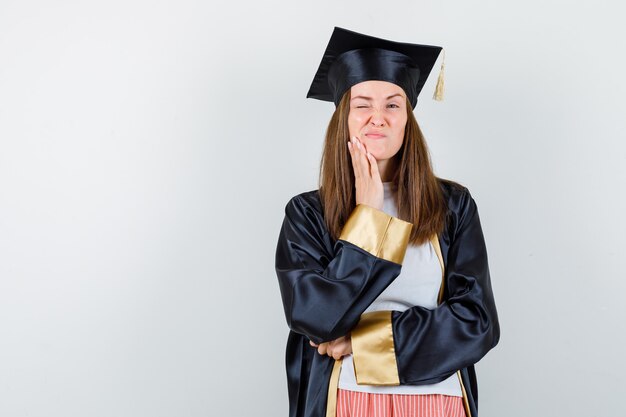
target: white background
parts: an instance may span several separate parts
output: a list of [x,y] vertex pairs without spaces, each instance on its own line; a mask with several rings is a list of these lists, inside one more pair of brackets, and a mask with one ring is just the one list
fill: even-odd
[[623,14],[618,1],[426,1],[208,2],[187,0],[82,2],[2,1],[0,5],[0,415],[8,417],[133,416],[287,416],[287,394],[284,358],[287,329],[274,270],[275,243],[289,197],[316,188],[323,135],[334,105],[305,97],[334,25],[392,40],[444,46],[446,53],[446,91],[443,103],[431,100],[440,60],[421,94],[415,113],[429,144],[436,174],[466,184],[477,202],[485,235],[502,334],[499,345],[477,364],[480,416],[624,416],[624,331],[626,277],[623,270],[626,201],[625,78]]

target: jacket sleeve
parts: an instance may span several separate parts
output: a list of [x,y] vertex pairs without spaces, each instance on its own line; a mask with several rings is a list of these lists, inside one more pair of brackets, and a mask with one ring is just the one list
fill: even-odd
[[364,313],[351,335],[354,367],[357,383],[366,385],[431,384],[442,381],[458,370],[476,363],[498,343],[500,332],[496,308],[490,280],[486,247],[475,201],[466,188],[460,201],[454,236],[450,243],[444,275],[447,291],[447,298],[434,309],[414,306],[404,311],[379,311]]
[[382,291],[399,275],[413,225],[370,206],[359,203],[351,213],[336,241],[331,243],[321,214],[297,195],[287,203],[276,249],[275,266],[287,323],[291,330],[306,336],[317,344],[335,339],[349,333],[357,324],[361,314]]

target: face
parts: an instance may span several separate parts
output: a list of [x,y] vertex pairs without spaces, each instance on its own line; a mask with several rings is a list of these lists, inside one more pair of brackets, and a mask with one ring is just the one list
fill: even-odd
[[397,153],[402,144],[407,120],[406,95],[403,89],[397,85],[389,82],[376,80],[369,80],[351,86],[351,100],[348,121],[350,136],[357,136],[361,142],[365,144],[366,149],[379,161],[389,159]]

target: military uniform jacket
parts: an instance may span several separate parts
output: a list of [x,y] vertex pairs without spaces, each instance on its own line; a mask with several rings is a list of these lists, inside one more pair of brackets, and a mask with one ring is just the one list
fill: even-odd
[[285,216],[280,230],[276,251],[275,264],[286,320],[290,329],[286,350],[286,363],[290,417],[335,417],[337,390],[341,361],[319,353],[308,342],[322,343],[350,334],[356,380],[359,385],[431,384],[442,381],[456,372],[460,380],[467,417],[477,417],[478,390],[474,365],[499,342],[500,329],[490,278],[486,248],[477,206],[468,189],[443,179],[439,179],[448,207],[446,225],[443,231],[431,238],[443,270],[438,306],[432,310],[416,305],[404,311],[383,311],[363,312],[399,274],[413,224],[361,203],[355,207],[345,224],[338,239],[334,240],[325,225],[318,190],[304,192],[290,199],[285,208]]

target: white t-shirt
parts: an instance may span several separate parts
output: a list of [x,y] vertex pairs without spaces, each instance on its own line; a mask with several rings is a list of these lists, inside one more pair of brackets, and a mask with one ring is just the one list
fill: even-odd
[[[364,312],[387,310],[403,311],[413,306],[419,305],[429,309],[434,309],[437,305],[437,300],[440,288],[442,272],[440,263],[432,243],[429,241],[422,245],[418,246],[410,244],[407,249],[400,274],[378,297]],[[409,385],[385,386],[357,385],[353,368],[352,354],[344,356],[338,384],[339,389],[375,393],[426,394],[442,394],[454,396],[462,396],[461,387],[456,372],[448,378],[438,383],[427,385]],[[383,182],[384,198],[383,211],[397,218],[397,210],[393,196],[395,191],[391,182]]]

